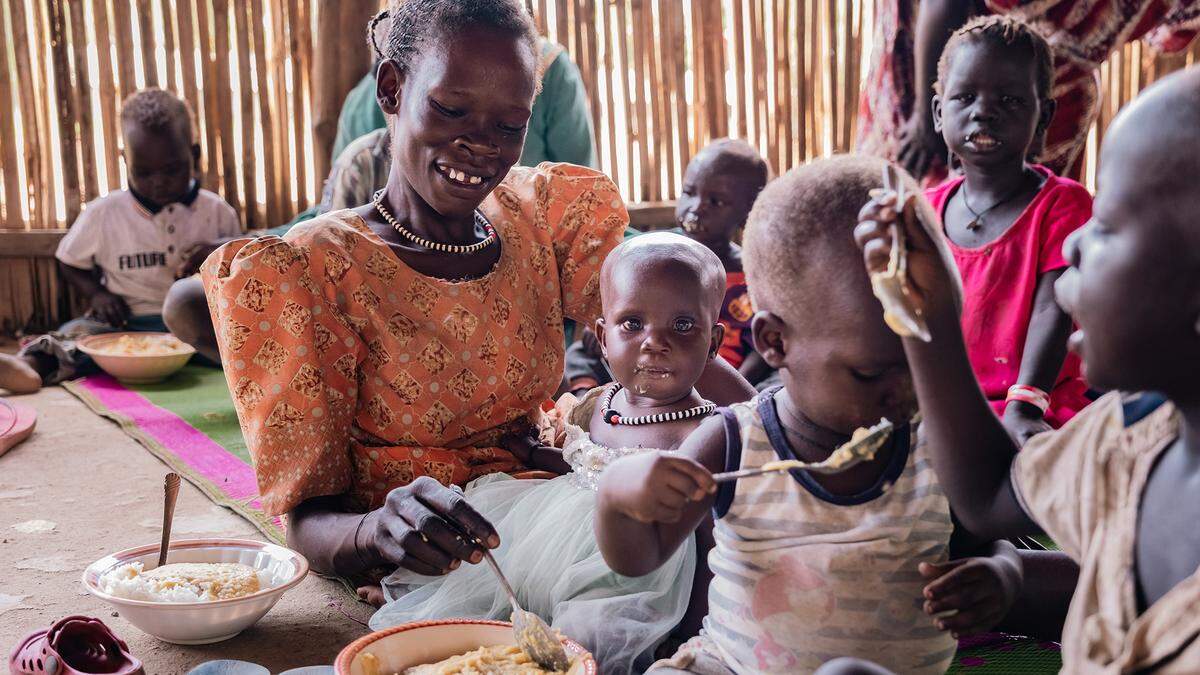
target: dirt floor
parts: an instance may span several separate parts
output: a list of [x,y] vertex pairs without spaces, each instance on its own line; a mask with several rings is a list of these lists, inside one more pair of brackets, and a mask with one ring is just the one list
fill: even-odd
[[[215,645],[186,647],[160,642],[127,623],[102,602],[82,591],[80,572],[90,563],[114,551],[158,541],[162,509],[161,494],[165,466],[110,422],[95,415],[63,389],[54,386],[36,394],[13,399],[39,410],[39,422],[33,437],[0,458],[0,569],[10,570],[0,578],[0,663],[7,664],[8,652],[22,636],[67,615],[80,614],[102,618],[145,663],[148,675],[182,674],[203,661],[230,658],[260,663],[275,673],[294,667],[331,663],[341,648],[368,631],[349,617],[365,622],[372,611],[352,598],[335,582],[310,575],[300,586],[288,592],[266,617],[236,638]],[[173,535],[182,538],[217,536],[263,539],[246,520],[211,502],[185,480],[177,507]]]

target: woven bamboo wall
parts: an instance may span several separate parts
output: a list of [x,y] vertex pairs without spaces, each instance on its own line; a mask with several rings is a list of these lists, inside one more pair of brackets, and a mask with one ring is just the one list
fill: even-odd
[[[0,101],[0,189],[0,333],[55,324],[69,312],[50,260],[4,257],[5,234],[66,228],[86,202],[124,184],[118,118],[120,99],[140,87],[153,84],[175,90],[194,105],[202,154],[201,181],[236,207],[249,228],[279,224],[314,201],[327,169],[337,110],[345,93],[367,68],[362,28],[379,0],[10,0],[0,3]],[[873,3],[863,0],[529,0],[544,34],[566,46],[580,69],[589,93],[601,164],[631,203],[673,200],[688,159],[711,138],[729,135],[750,139],[778,173],[806,159],[852,148],[859,87],[872,44]],[[1200,57],[1200,45],[1179,56],[1160,57],[1133,43],[1103,66],[1105,104],[1085,157],[1094,166],[1095,147],[1116,110],[1151,81]]]
[[0,53],[0,95],[13,103],[14,116],[5,116],[0,129],[4,190],[2,199],[5,229],[61,227],[73,221],[82,204],[123,185],[119,103],[132,92],[149,85],[174,90],[193,106],[202,153],[201,182],[231,203],[250,227],[280,222],[314,198],[317,189],[312,142],[313,1],[309,0],[16,0],[0,11],[0,32],[14,48]]

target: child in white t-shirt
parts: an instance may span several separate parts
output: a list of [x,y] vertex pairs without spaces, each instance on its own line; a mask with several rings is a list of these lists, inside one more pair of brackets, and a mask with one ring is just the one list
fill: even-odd
[[0,355],[0,386],[18,394],[82,374],[92,365],[74,346],[74,340],[87,335],[124,330],[166,330],[161,317],[163,300],[175,279],[195,272],[206,250],[241,233],[240,223],[234,210],[218,196],[200,188],[193,174],[198,170],[199,146],[193,142],[192,115],[186,103],[167,91],[153,88],[137,92],[124,101],[121,117],[129,189],[115,191],[86,205],[55,252],[61,272],[73,289],[89,301],[88,312],[60,327],[55,333],[39,336],[24,346],[17,356]]

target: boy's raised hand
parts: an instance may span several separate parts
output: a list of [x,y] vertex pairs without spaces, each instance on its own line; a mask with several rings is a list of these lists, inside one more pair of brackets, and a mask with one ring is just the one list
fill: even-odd
[[925,612],[932,617],[938,630],[951,631],[955,638],[987,631],[995,627],[1010,612],[1023,582],[1023,573],[1019,564],[1003,556],[962,558],[939,564],[919,563],[918,572],[928,582],[923,591]]
[[645,523],[675,523],[681,520],[687,507],[711,496],[716,491],[716,485],[707,469],[692,459],[669,453],[658,451],[638,454],[618,460],[607,468],[601,478],[600,493],[610,507],[632,519]]
[[922,195],[908,201],[902,217],[897,210],[897,194],[894,190],[877,189],[872,191],[872,197],[860,210],[854,234],[856,242],[863,251],[865,265],[869,274],[883,272],[888,268],[892,247],[892,226],[899,223],[907,251],[907,280],[916,304],[928,319],[942,316],[944,312],[951,312],[956,318],[961,304],[961,282],[948,247],[936,228],[936,223],[924,222],[930,216],[928,208],[918,208],[916,201],[923,200]]

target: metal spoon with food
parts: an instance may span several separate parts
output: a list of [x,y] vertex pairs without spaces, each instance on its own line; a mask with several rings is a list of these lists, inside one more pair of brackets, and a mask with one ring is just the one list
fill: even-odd
[[816,473],[827,474],[839,473],[864,462],[872,460],[891,434],[895,425],[885,418],[871,428],[860,428],[855,431],[848,442],[838,447],[825,459],[819,462],[805,462],[798,460],[782,460],[769,462],[759,467],[715,474],[713,478],[715,482],[720,483],[772,473],[796,470],[804,470]]

